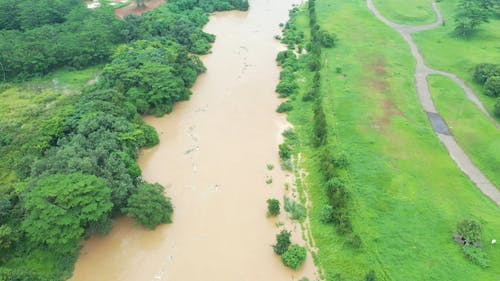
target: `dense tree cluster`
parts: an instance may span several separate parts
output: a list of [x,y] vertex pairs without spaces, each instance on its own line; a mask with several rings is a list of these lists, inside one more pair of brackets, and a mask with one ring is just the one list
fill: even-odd
[[[208,13],[218,10],[248,9],[247,0],[219,0],[207,1],[173,0],[142,16],[127,15],[123,21],[118,20],[109,7],[90,10],[83,7],[82,1],[35,0],[7,1],[0,0],[0,14],[18,20],[19,24],[1,22],[0,41],[0,60],[9,78],[23,78],[44,73],[61,66],[78,68],[104,61],[109,61],[96,83],[85,88],[81,94],[70,97],[62,109],[37,123],[37,127],[23,133],[22,124],[14,122],[0,122],[0,152],[17,146],[16,154],[4,160],[15,170],[16,182],[0,189],[0,265],[13,260],[51,258],[56,267],[43,272],[24,261],[19,268],[0,267],[0,280],[59,280],[70,276],[79,241],[85,235],[108,232],[115,216],[126,214],[149,228],[171,221],[173,207],[160,185],[145,183],[141,177],[141,171],[137,163],[138,148],[156,145],[159,140],[156,130],[144,123],[141,114],[150,113],[159,115],[170,112],[175,101],[189,98],[190,88],[199,74],[205,70],[196,54],[208,53],[215,36],[203,33],[202,27],[208,20]],[[32,2],[34,8],[40,5],[54,5],[50,11],[62,16],[28,24],[24,23],[21,11],[25,2]],[[74,3],[69,10],[58,10],[61,3]],[[32,117],[43,118],[39,113]]]
[[455,16],[455,32],[459,35],[464,37],[469,36],[475,32],[481,24],[489,21],[489,18],[495,15],[498,15],[500,6],[500,0],[459,0],[457,8],[457,12]]
[[473,77],[474,81],[482,85],[483,85],[484,93],[489,96],[496,98],[496,102],[494,108],[494,114],[500,118],[500,64],[483,63],[476,66],[474,70]]
[[[9,3],[19,3],[20,8],[26,6],[33,10],[33,14],[26,15],[27,19],[35,20],[39,14],[41,20],[28,24],[23,23],[18,26],[12,26],[0,23],[4,30],[0,30],[0,62],[3,66],[2,70],[7,78],[25,78],[38,75],[42,75],[62,66],[71,67],[80,69],[87,66],[106,61],[113,52],[114,45],[124,41],[120,31],[124,23],[115,18],[112,8],[104,8],[92,10],[86,8],[82,1],[59,1],[53,0],[35,1],[31,0],[17,1],[0,0],[0,14],[0,20],[9,17],[24,19],[23,13],[16,15],[16,9],[1,9]],[[57,7],[63,7],[60,11]]]

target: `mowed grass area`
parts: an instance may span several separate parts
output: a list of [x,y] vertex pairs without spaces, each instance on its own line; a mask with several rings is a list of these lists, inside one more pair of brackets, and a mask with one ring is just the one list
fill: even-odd
[[414,0],[410,1],[404,0],[374,0],[374,3],[380,12],[388,19],[396,23],[403,24],[412,25],[416,25],[432,23],[436,20],[436,16],[434,11],[431,5],[432,0]]
[[474,162],[481,170],[492,182],[495,186],[500,187],[500,131],[466,96],[462,89],[459,87],[449,78],[437,75],[428,76],[432,97],[438,110],[451,128],[454,135],[457,140]]
[[302,141],[301,151],[302,164],[309,174],[303,185],[312,202],[310,211],[313,236],[319,251],[315,261],[324,269],[327,280],[362,280],[369,270],[374,269],[379,280],[497,280],[500,275],[500,246],[485,243],[484,249],[490,260],[491,267],[485,270],[469,262],[463,255],[459,246],[450,239],[458,222],[466,218],[476,219],[484,225],[484,241],[500,238],[500,208],[481,193],[457,167],[433,132],[416,96],[413,76],[415,63],[405,42],[397,33],[376,19],[366,7],[365,2],[344,0],[333,1],[317,0],[316,7],[318,21],[321,27],[338,35],[337,47],[323,51],[322,91],[332,147],[340,147],[349,157],[351,212],[355,233],[359,234],[364,243],[361,249],[354,249],[347,244],[347,238],[337,235],[334,226],[323,224],[320,220],[322,208],[327,202],[324,186],[318,185],[321,165],[308,143],[312,130],[312,105],[301,101],[300,96],[292,100],[295,109],[288,115]]
[[[16,160],[23,156],[23,151],[31,148],[19,146],[19,144],[28,144],[28,140],[36,138],[38,133],[40,124],[45,120],[61,112],[70,108],[73,102],[73,98],[88,82],[96,77],[102,67],[97,66],[76,71],[63,70],[59,70],[52,73],[43,78],[35,79],[22,83],[0,84],[0,127],[4,138],[0,138],[0,182],[0,190],[11,187],[17,180],[13,165]],[[3,143],[8,139],[8,143]]]
[[500,62],[500,18],[491,18],[489,23],[485,23],[480,26],[477,32],[469,38],[464,38],[456,36],[453,31],[455,26],[454,17],[458,0],[448,0],[437,3],[444,16],[445,25],[432,30],[422,31],[413,35],[414,40],[419,47],[427,65],[434,68],[456,74],[458,76],[469,84],[477,94],[490,113],[493,113],[495,99],[488,96],[484,95],[482,86],[473,81],[472,76],[474,68],[477,64],[484,63],[496,63]]

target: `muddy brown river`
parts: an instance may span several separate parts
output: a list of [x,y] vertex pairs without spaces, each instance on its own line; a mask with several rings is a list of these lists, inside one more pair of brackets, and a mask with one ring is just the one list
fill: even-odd
[[[161,142],[155,148],[142,151],[139,161],[145,179],[150,182],[159,182],[166,187],[166,194],[171,197],[175,208],[174,222],[151,231],[135,225],[132,220],[125,218],[118,219],[111,233],[102,237],[94,237],[86,241],[75,267],[73,281],[119,280],[232,281],[297,280],[303,277],[316,280],[315,270],[310,253],[305,264],[297,272],[286,268],[271,247],[279,230],[275,223],[281,221],[286,223],[296,242],[304,244],[300,225],[288,223],[284,212],[277,218],[266,218],[266,200],[271,197],[282,199],[286,182],[293,186],[293,176],[279,170],[278,147],[281,131],[288,126],[284,115],[276,114],[275,110],[280,102],[274,92],[280,73],[275,63],[276,54],[283,47],[272,37],[279,33],[279,23],[287,21],[289,8],[299,0],[253,0],[249,12],[224,12],[213,15],[204,30],[218,36],[211,53],[201,58],[209,70],[196,81],[191,99],[177,104],[172,114],[159,118],[147,117],[146,121],[159,131]],[[272,171],[265,168],[268,162],[276,166]],[[272,184],[266,184],[266,178],[273,178]]]

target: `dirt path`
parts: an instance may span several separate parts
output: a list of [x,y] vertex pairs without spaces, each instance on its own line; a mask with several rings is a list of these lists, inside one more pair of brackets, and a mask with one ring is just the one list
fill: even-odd
[[477,97],[474,92],[464,81],[460,79],[454,74],[430,68],[425,64],[424,60],[412,38],[411,34],[415,32],[435,28],[441,26],[443,22],[443,16],[433,0],[432,6],[437,15],[437,21],[430,24],[418,26],[410,26],[397,24],[390,21],[383,16],[376,8],[372,0],[367,0],[367,6],[374,14],[378,19],[397,31],[407,42],[416,61],[416,66],[415,77],[417,92],[420,102],[430,121],[435,132],[448,151],[451,157],[459,167],[483,193],[489,197],[500,206],[500,192],[484,175],[473,163],[454,138],[450,129],[438,112],[432,100],[427,79],[427,75],[436,74],[446,76],[450,78],[460,86],[472,102],[498,127],[499,125],[489,114]]

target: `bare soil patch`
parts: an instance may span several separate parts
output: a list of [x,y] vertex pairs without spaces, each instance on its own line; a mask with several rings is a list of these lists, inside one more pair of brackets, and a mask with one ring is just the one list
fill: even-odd
[[125,7],[117,9],[115,9],[115,13],[121,18],[128,14],[142,15],[144,12],[155,9],[165,2],[165,0],[147,0],[144,7],[137,7],[137,5],[135,1],[129,5]]

